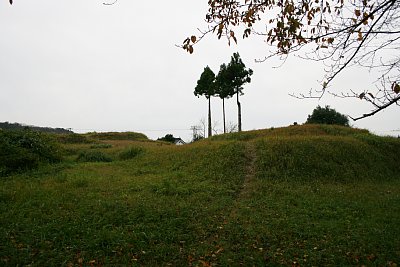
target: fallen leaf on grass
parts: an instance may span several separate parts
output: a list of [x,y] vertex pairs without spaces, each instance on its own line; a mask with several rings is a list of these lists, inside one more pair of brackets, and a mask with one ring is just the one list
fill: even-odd
[[222,252],[224,249],[222,247],[218,249],[214,254],[218,254]]
[[211,267],[210,263],[207,262],[202,260],[199,260],[199,261],[202,265],[204,267]]

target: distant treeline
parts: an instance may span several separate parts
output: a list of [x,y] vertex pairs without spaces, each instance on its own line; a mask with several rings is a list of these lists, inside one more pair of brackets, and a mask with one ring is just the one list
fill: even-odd
[[28,129],[36,131],[49,133],[64,134],[69,134],[74,132],[72,131],[67,129],[61,128],[40,127],[36,126],[24,125],[18,123],[0,122],[0,129],[11,130],[19,130]]

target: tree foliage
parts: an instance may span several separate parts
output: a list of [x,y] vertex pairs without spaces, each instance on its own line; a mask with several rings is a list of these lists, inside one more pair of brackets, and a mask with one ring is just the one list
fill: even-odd
[[330,106],[325,106],[324,108],[317,106],[313,111],[311,115],[310,116],[309,114],[307,119],[306,124],[332,124],[336,125],[349,126],[349,122],[348,117],[344,115],[329,107]]
[[231,79],[229,71],[226,64],[224,62],[220,67],[220,69],[216,77],[215,82],[215,93],[222,99],[228,98],[233,96],[235,93],[234,89],[231,83]]
[[400,46],[400,0],[354,0],[350,1],[336,0],[209,0],[206,21],[209,27],[198,36],[192,36],[184,40],[182,47],[189,52],[193,54],[193,46],[209,33],[215,33],[218,38],[226,37],[229,43],[233,40],[236,44],[239,34],[244,38],[254,35],[263,36],[264,40],[272,49],[270,54],[266,56],[264,60],[274,56],[281,56],[286,57],[290,54],[295,54],[307,59],[323,61],[328,67],[322,85],[321,89],[309,95],[300,95],[299,98],[316,97],[322,97],[327,90],[328,86],[335,77],[350,66],[356,65],[370,68],[382,74],[378,80],[374,90],[368,89],[361,91],[353,90],[347,93],[331,93],[340,97],[354,97],[369,102],[373,107],[372,111],[354,119],[355,120],[373,115],[393,104],[399,104],[400,94],[400,57],[398,53]]
[[35,131],[50,133],[63,134],[72,134],[73,132],[69,129],[60,128],[42,127],[27,125],[23,125],[19,123],[0,122],[0,129],[11,130],[20,130],[29,129]]
[[203,72],[200,77],[200,78],[197,82],[194,93],[195,96],[202,96],[204,95],[207,99],[214,95],[215,93],[215,88],[214,84],[215,76],[214,72],[211,70],[209,66],[208,66],[204,68]]
[[176,138],[171,134],[166,134],[165,136],[157,139],[159,141],[163,141],[173,143],[175,143],[176,140],[181,138]]
[[235,94],[239,94],[242,95],[243,85],[251,82],[251,77],[253,73],[253,69],[246,69],[246,65],[243,62],[239,54],[240,53],[234,53],[231,58],[231,60],[227,67],[228,76],[228,80]]

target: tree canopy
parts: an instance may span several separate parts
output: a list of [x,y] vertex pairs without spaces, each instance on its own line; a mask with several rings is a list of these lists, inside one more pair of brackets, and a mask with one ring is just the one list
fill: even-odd
[[251,81],[251,75],[253,74],[253,70],[249,68],[248,70],[240,57],[239,53],[234,53],[231,58],[231,60],[227,67],[228,77],[230,81],[231,85],[234,89],[234,92],[237,93],[242,94],[243,86],[246,83],[250,83]]
[[8,130],[23,130],[28,129],[34,131],[51,133],[60,134],[71,134],[74,132],[70,129],[59,128],[43,127],[29,125],[25,125],[18,123],[0,122],[0,131],[1,129]]
[[215,83],[216,85],[215,90],[216,88],[216,94],[222,99],[228,98],[233,96],[235,94],[234,89],[231,85],[231,81],[229,76],[230,76],[228,71],[227,66],[224,62],[222,65],[221,63],[220,69],[216,77]]
[[306,124],[332,124],[336,125],[349,126],[349,122],[348,117],[344,115],[329,107],[330,106],[325,106],[324,108],[317,106],[313,111],[311,115],[309,115],[307,119]]
[[157,139],[159,141],[164,141],[166,142],[175,143],[175,141],[181,139],[179,138],[174,137],[172,134],[166,134],[165,136]]
[[361,99],[370,103],[373,107],[370,112],[353,119],[354,120],[370,116],[394,104],[399,104],[400,94],[400,57],[397,52],[400,47],[400,0],[355,0],[351,1],[335,0],[209,0],[206,21],[209,26],[197,36],[192,36],[184,40],[182,47],[190,53],[194,51],[193,46],[209,33],[215,33],[218,38],[226,37],[229,45],[233,40],[236,44],[239,35],[245,38],[255,35],[262,36],[272,50],[263,60],[276,56],[286,57],[291,53],[307,59],[322,61],[327,65],[326,73],[320,89],[309,95],[299,95],[298,98],[321,97],[327,92],[328,86],[341,72],[354,65],[366,67],[376,71],[382,74],[376,84],[376,89],[353,90],[349,92],[329,92],[337,97],[352,97]]
[[206,66],[203,71],[203,72],[200,77],[200,78],[197,82],[197,84],[194,92],[195,96],[199,96],[204,95],[207,99],[214,95],[215,93],[215,88],[214,84],[215,76],[214,72],[211,70],[209,66]]

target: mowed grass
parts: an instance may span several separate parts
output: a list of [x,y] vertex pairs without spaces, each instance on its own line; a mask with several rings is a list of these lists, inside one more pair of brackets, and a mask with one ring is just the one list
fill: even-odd
[[[223,135],[181,147],[158,142],[107,139],[97,143],[71,144],[65,146],[68,154],[64,163],[28,173],[0,178],[0,265],[11,266],[21,265],[42,266],[103,266],[107,265],[150,266],[239,266],[268,266],[291,265],[312,266],[341,265],[394,266],[400,264],[400,169],[398,162],[400,143],[398,139],[378,137],[361,130],[330,126],[309,125]],[[82,162],[76,160],[83,151],[99,151],[111,158],[112,162]],[[121,158],[121,153],[133,155],[127,158]]]

